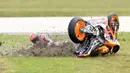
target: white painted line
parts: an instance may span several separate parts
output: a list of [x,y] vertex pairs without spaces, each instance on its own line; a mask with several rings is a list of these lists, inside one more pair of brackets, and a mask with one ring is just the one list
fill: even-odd
[[[14,32],[18,33],[19,32],[36,32],[34,31],[39,32],[67,32],[68,25],[70,21],[73,17],[1,17],[0,20],[0,33],[5,33]],[[130,16],[121,16],[119,17],[120,23],[120,27],[119,31],[129,32],[130,30]],[[91,17],[80,17],[86,20],[91,19]],[[99,18],[104,17],[102,16],[100,17],[92,17],[95,18]]]

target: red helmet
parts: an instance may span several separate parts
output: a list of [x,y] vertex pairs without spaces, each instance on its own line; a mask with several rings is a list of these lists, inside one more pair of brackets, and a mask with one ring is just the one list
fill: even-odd
[[37,43],[35,42],[39,40],[38,34],[33,32],[34,33],[31,33],[29,37],[30,39],[30,41],[34,42],[32,43]]

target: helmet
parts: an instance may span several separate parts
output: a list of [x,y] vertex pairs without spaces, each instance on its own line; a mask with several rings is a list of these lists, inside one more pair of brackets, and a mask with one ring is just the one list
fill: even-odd
[[34,33],[31,33],[29,37],[31,42],[33,43],[37,43],[35,42],[39,40],[38,34],[33,32]]

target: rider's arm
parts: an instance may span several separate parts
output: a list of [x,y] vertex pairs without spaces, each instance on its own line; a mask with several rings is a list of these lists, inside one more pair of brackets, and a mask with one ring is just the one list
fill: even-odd
[[47,41],[47,46],[49,46],[53,45],[54,41],[48,36],[50,35],[44,34],[44,40]]
[[51,38],[48,36],[50,35],[44,34],[44,40],[49,42],[53,42]]
[[36,44],[33,44],[32,48],[36,47]]

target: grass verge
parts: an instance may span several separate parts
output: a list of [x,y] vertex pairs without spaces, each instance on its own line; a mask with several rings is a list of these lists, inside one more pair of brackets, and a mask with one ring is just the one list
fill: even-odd
[[[110,55],[95,57],[80,58],[68,57],[37,57],[21,56],[23,57],[17,56],[6,56],[4,57],[6,60],[0,61],[0,65],[4,63],[2,62],[6,63],[2,66],[4,70],[5,68],[6,70],[6,72],[4,73],[62,73],[97,73],[129,73],[130,69],[130,52],[129,46],[130,48],[130,37],[129,39],[130,33],[128,32],[121,32],[118,37],[119,37],[118,39],[121,45],[121,48],[118,53],[114,55]],[[14,35],[9,35],[6,34],[6,35],[1,34],[2,37],[2,35],[5,37],[1,39],[0,39],[1,41],[5,39],[10,42],[7,43],[11,43],[13,42],[9,40],[11,40],[16,40],[17,37],[19,37],[19,41],[18,39],[17,42],[13,43],[14,45],[18,43],[25,44],[25,42],[28,43],[30,42],[27,40],[23,42],[21,41],[29,36],[25,35],[21,37],[19,36],[21,35],[15,35],[15,38]],[[54,35],[53,34],[53,38],[57,38],[57,41],[59,36],[60,38],[60,40],[65,40],[65,39],[69,40],[68,36],[64,36],[64,37],[60,35],[58,36]],[[4,43],[0,48],[4,46],[6,44]],[[20,46],[24,46],[26,45],[22,45]],[[0,60],[2,60],[2,58],[0,58]],[[10,36],[10,39],[9,38],[9,36]],[[7,45],[10,46],[12,45]],[[7,37],[8,39],[6,39]]]
[[81,0],[83,1],[75,0],[14,0],[8,1],[4,0],[0,0],[0,16],[7,17],[7,16],[11,17],[12,16],[17,17],[21,16],[22,17],[27,16],[31,17],[38,16],[96,16],[107,15],[112,12],[114,12],[122,16],[124,15],[126,16],[130,15],[130,0],[122,0],[124,1],[120,0]]

